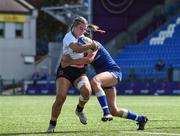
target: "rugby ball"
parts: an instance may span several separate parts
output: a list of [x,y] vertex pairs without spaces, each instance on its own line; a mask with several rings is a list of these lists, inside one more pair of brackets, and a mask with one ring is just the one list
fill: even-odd
[[87,37],[83,36],[78,39],[78,44],[81,45],[89,43],[92,43],[92,39],[91,39]]

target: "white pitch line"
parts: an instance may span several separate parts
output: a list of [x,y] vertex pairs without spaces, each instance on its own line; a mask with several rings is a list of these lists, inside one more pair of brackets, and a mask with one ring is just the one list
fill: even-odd
[[141,134],[145,135],[143,134],[147,135],[145,134],[150,135],[160,135],[173,136],[180,136],[180,134],[172,133],[167,133],[153,132],[141,132],[143,131],[139,132],[137,132],[133,131],[135,132],[129,131],[120,131],[121,133],[128,134],[140,134],[141,136]]

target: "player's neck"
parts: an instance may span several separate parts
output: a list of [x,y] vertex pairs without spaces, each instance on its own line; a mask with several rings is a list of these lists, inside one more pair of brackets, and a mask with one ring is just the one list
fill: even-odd
[[73,31],[71,31],[72,35],[77,39],[77,37]]

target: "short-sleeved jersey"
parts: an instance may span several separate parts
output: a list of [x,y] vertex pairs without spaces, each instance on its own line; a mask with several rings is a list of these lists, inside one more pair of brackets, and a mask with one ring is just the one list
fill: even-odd
[[[71,43],[77,43],[78,39],[76,39],[73,35],[71,31],[67,33],[63,39],[63,55],[71,55],[69,56],[73,59],[77,59],[82,58],[84,57],[84,53],[77,53],[72,50],[69,46]],[[83,67],[83,65],[72,65],[70,66],[77,67]]]
[[98,49],[99,48],[97,53],[94,59],[91,64],[94,68],[97,74],[102,72],[109,71],[120,71],[120,68],[113,59],[110,55],[109,53],[100,43],[96,41],[98,45]]

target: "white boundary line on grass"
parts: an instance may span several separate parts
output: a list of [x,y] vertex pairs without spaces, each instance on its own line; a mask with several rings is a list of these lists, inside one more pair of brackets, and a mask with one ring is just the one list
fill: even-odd
[[146,132],[140,131],[142,132],[137,132],[133,131],[135,132],[129,131],[119,131],[125,134],[141,134],[139,135],[143,134],[144,136],[144,134],[151,135],[160,135],[173,136],[180,136],[180,134],[174,133],[168,133],[154,132]]

